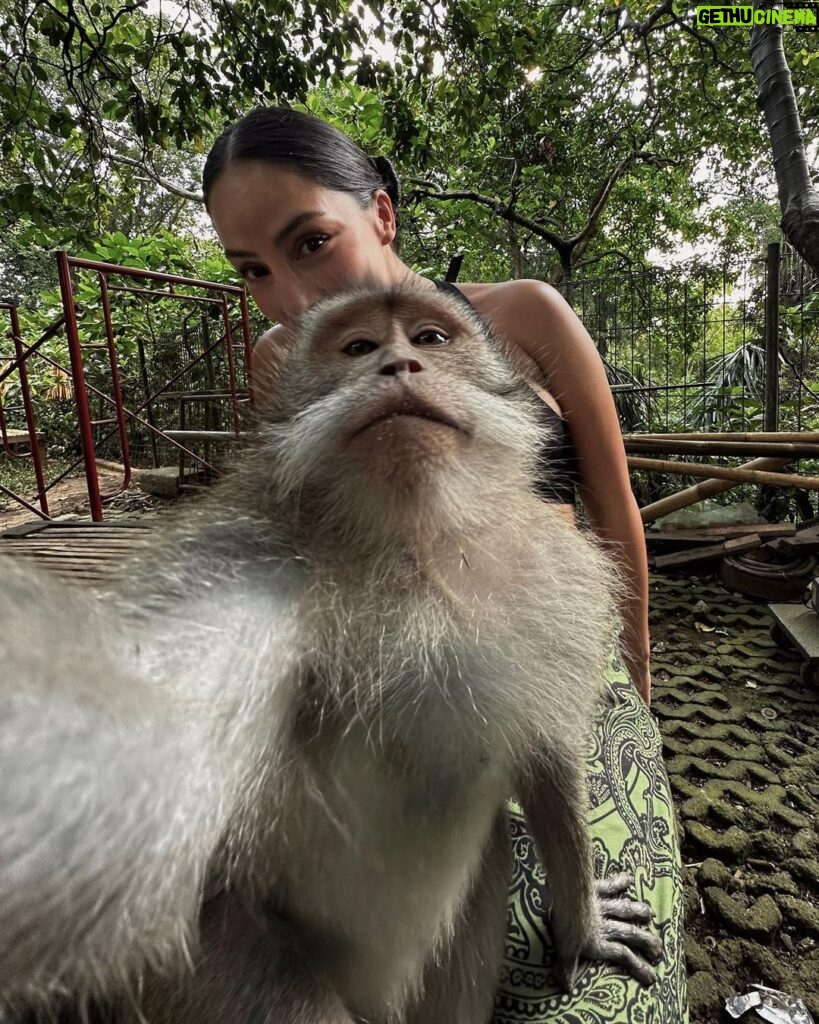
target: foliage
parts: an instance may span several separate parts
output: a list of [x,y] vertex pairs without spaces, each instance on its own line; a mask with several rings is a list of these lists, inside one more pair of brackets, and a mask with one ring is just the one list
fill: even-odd
[[762,430],[762,412],[765,371],[765,349],[752,343],[744,343],[727,355],[718,357],[710,365],[706,374],[705,385],[697,397],[693,411],[693,420],[697,429],[735,431]]
[[[223,124],[255,104],[288,100],[329,114],[368,148],[393,153],[409,180],[408,237],[417,236],[420,256],[434,232],[447,232],[433,247],[447,253],[465,249],[467,274],[474,279],[512,275],[565,276],[584,266],[602,272],[644,262],[648,249],[670,250],[681,241],[719,234],[735,214],[707,200],[722,182],[735,200],[759,195],[760,169],[769,167],[756,116],[736,118],[736,110],[755,110],[745,32],[728,29],[705,36],[692,30],[690,14],[667,1],[636,0],[629,8],[600,1],[572,7],[515,0],[461,0],[433,6],[419,0],[395,0],[383,5],[325,0],[305,8],[284,0],[186,0],[182,4],[67,0],[0,0],[0,117],[7,126],[0,172],[0,261],[5,264],[6,290],[27,291],[9,267],[33,266],[31,248],[88,246],[104,232],[151,233],[161,224],[192,230],[202,153]],[[813,36],[786,36],[798,100],[807,111],[817,107]]]

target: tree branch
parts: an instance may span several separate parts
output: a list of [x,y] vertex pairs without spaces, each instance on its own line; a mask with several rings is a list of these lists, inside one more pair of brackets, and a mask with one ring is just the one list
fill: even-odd
[[463,199],[471,201],[490,209],[501,218],[526,229],[546,241],[560,252],[567,247],[567,242],[538,222],[522,215],[510,208],[509,204],[472,190],[444,190],[434,183],[422,179],[406,178],[405,181],[417,185],[422,191],[408,193],[407,199],[420,198],[444,201]]
[[151,167],[145,161],[137,160],[116,152],[111,152],[110,156],[113,161],[142,170],[150,179],[175,196],[202,204],[204,201],[203,194],[184,189],[163,178]]

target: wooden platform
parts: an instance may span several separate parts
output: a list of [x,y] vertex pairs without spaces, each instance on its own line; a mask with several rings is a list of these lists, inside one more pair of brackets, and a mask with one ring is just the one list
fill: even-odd
[[0,535],[0,554],[32,559],[40,566],[71,580],[91,584],[116,574],[120,566],[133,552],[149,543],[152,526],[145,522],[125,521],[117,523],[103,523],[63,521],[51,522],[38,522],[24,524],[11,528]]
[[802,681],[809,685],[819,685],[819,616],[815,612],[801,604],[791,604],[778,603],[767,605],[774,619],[771,635],[779,646],[787,646],[788,642],[798,650],[803,658],[803,666],[801,674]]
[[[16,430],[6,430],[4,434],[0,433],[0,454],[2,454],[5,448],[11,449],[22,445],[30,448],[30,439],[28,431]],[[35,434],[35,439],[39,450],[42,466],[46,466],[47,456],[44,440],[44,434],[38,430]]]

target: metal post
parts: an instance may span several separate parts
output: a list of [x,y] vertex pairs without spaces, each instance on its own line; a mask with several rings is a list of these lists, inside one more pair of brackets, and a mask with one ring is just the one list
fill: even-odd
[[767,245],[767,280],[765,310],[765,377],[763,430],[767,432],[778,431],[779,421],[779,290],[780,244],[775,242]]
[[242,291],[240,298],[245,366],[245,375],[248,391],[249,402],[251,406],[255,406],[255,382],[253,374],[253,347],[251,342],[248,303],[246,291]]
[[241,434],[240,415],[237,390],[238,386],[234,359],[233,340],[230,319],[230,313],[227,301],[227,295],[223,292],[222,297],[223,322],[230,389],[231,404],[233,417],[234,431],[237,437]]
[[42,453],[42,449],[38,441],[36,419],[29,384],[26,364],[27,354],[22,341],[17,308],[12,305],[9,310],[12,332],[27,428],[38,493],[38,498],[42,512],[46,516],[50,516],[47,500]]
[[84,374],[82,349],[81,349],[68,253],[61,251],[56,254],[73,380],[88,491],[93,521],[103,521],[103,511],[95,458],[94,440]]
[[98,277],[106,332],[107,352],[110,365],[118,433],[125,472],[124,474],[123,489],[129,488],[131,482],[132,472],[125,414],[119,372],[115,340],[111,312],[107,278],[103,272],[99,272]]

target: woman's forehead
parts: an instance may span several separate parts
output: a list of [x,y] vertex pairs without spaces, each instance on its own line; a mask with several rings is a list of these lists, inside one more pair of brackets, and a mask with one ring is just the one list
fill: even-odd
[[217,233],[227,251],[242,249],[242,239],[262,233],[266,240],[325,217],[346,221],[363,212],[352,195],[323,187],[304,176],[290,170],[258,162],[232,164],[215,183],[210,197],[209,212]]
[[318,183],[310,177],[294,169],[260,161],[240,161],[229,165],[213,185],[209,205],[212,214],[221,214],[223,208],[234,207],[236,203],[281,211],[283,217],[309,209],[345,207],[352,203],[357,207],[356,199],[346,192],[328,188]]

